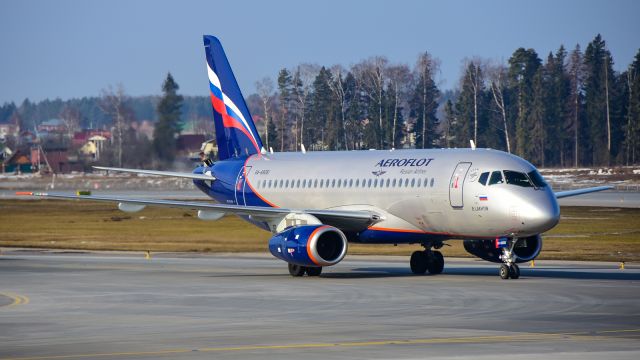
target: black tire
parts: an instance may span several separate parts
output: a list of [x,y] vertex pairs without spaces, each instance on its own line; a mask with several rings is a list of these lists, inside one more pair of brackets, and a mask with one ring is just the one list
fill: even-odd
[[509,268],[509,274],[512,279],[518,279],[520,275],[520,270],[518,265],[516,264],[512,264]]
[[510,275],[509,267],[505,264],[502,264],[500,267],[499,274],[502,279],[509,279]]
[[428,263],[427,270],[428,270],[430,274],[434,275],[441,274],[444,268],[444,258],[440,251],[432,251]]
[[288,265],[289,272],[291,276],[296,277],[301,277],[305,274],[306,268],[302,266],[290,263]]
[[320,275],[322,271],[322,267],[307,267],[306,270],[307,275],[310,276],[318,276]]
[[412,272],[417,275],[425,274],[427,270],[428,264],[428,259],[424,251],[416,251],[411,255],[410,262],[410,267]]

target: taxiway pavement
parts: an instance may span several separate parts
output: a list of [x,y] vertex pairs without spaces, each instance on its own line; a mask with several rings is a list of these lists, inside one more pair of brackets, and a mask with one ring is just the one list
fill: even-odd
[[437,276],[413,276],[404,257],[349,256],[337,266],[326,269],[320,278],[292,278],[287,274],[286,264],[267,255],[254,254],[234,255],[154,254],[148,261],[141,253],[98,253],[4,249],[0,258],[0,359],[276,359],[287,358],[324,359],[494,358],[640,359],[640,267],[628,265],[620,271],[615,263],[538,261],[533,269],[521,264],[522,274],[520,280],[501,280],[497,274],[497,265],[469,259],[447,259],[444,273]]

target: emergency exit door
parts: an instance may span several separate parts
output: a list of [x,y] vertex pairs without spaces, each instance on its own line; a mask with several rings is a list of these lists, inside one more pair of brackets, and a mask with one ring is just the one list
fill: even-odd
[[470,162],[461,162],[457,164],[450,181],[449,189],[449,193],[450,203],[452,207],[457,208],[463,208],[464,205],[463,200],[463,191],[464,181],[471,164]]

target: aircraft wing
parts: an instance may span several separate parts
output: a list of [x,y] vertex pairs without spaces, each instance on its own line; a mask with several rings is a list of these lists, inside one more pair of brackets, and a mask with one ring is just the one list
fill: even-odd
[[138,210],[145,206],[156,206],[207,211],[214,213],[219,213],[241,215],[247,215],[257,220],[265,220],[283,217],[290,213],[305,213],[315,216],[324,224],[331,225],[346,231],[356,231],[363,230],[383,219],[380,215],[370,211],[352,210],[306,209],[297,209],[262,207],[219,204],[207,202],[139,199],[111,196],[73,195],[59,193],[28,192],[19,194],[50,198],[112,202],[122,204],[126,206],[139,206]]
[[187,178],[201,180],[206,180],[208,181],[217,179],[213,175],[201,174],[188,173],[168,171],[147,170],[135,169],[109,167],[93,166],[94,169],[111,171],[131,173],[140,174],[152,175],[174,177],[183,178]]
[[614,188],[611,186],[600,186],[596,187],[593,187],[581,189],[565,191],[555,192],[555,195],[557,199],[579,195],[595,192],[596,192],[607,190],[612,189]]

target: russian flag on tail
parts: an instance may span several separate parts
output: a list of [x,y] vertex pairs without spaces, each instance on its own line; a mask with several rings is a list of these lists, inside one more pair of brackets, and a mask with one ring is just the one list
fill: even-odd
[[252,118],[220,42],[215,36],[205,35],[204,40],[211,101],[213,108],[214,121],[218,148],[218,158],[222,160],[232,157],[241,157],[260,153],[262,143]]

